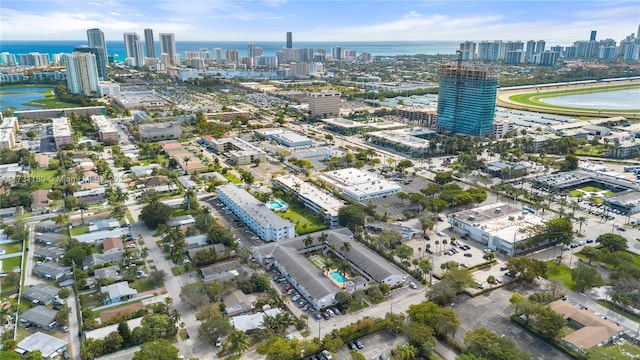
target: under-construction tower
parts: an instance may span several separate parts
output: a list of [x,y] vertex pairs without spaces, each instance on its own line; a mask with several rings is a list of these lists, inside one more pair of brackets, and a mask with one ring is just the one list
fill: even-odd
[[440,64],[439,71],[439,91],[437,125],[438,130],[460,134],[476,136],[490,136],[493,132],[493,123],[496,103],[497,85],[497,75],[494,70],[488,67],[475,65],[471,66],[461,64],[460,57],[456,65]]

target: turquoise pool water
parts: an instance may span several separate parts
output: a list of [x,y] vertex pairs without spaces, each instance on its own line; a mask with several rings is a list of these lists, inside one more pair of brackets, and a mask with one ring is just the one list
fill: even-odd
[[282,211],[287,209],[289,205],[285,202],[279,199],[275,199],[266,203],[267,207],[275,211]]
[[336,271],[334,271],[328,274],[337,282],[340,283],[344,283],[346,280],[346,278],[340,273]]

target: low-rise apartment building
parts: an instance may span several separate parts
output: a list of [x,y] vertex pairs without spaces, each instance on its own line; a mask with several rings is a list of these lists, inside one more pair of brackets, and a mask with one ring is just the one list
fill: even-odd
[[95,129],[98,135],[99,140],[103,142],[110,140],[119,140],[119,134],[115,126],[112,121],[108,120],[104,115],[92,115],[91,118]]
[[169,122],[142,124],[139,125],[139,133],[141,141],[158,141],[163,140],[176,139],[180,138],[181,134],[181,126],[180,122],[176,121],[169,121]]
[[239,138],[229,138],[215,139],[209,136],[204,136],[202,140],[206,146],[210,148],[217,153],[227,155],[232,163],[238,165],[253,163],[256,159],[265,160],[266,158],[266,152],[251,144]]
[[53,118],[52,121],[53,135],[56,147],[58,148],[63,145],[68,144],[74,144],[74,140],[72,130],[68,118],[64,117],[60,117],[58,118]]
[[296,197],[302,201],[305,206],[315,213],[323,217],[332,229],[338,227],[338,213],[340,208],[344,205],[343,201],[333,196],[330,192],[315,185],[309,182],[306,182],[295,176],[291,175],[287,175],[278,177],[274,179],[274,186],[281,188],[293,193]]
[[295,236],[295,225],[292,223],[279,217],[273,212],[267,208],[265,204],[259,201],[249,193],[243,189],[233,184],[229,184],[216,187],[216,193],[219,200],[224,204],[264,241],[279,241],[291,238]]
[[324,173],[318,177],[323,181],[334,187],[348,196],[358,201],[364,201],[394,194],[400,192],[401,187],[394,182],[382,179],[371,173],[352,168],[343,169]]

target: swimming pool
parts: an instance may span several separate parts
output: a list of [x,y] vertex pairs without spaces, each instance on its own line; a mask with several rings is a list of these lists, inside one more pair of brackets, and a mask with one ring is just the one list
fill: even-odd
[[282,200],[278,199],[274,199],[266,203],[267,207],[272,210],[277,211],[286,211],[288,208],[288,204]]
[[334,271],[329,273],[329,277],[330,275],[332,279],[338,283],[343,283],[347,280],[345,276],[344,276],[340,273],[336,271]]

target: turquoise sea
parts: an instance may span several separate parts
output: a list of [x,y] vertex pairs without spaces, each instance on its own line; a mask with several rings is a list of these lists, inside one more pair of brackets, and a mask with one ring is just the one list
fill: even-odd
[[[435,55],[454,55],[459,46],[460,41],[402,41],[394,42],[390,41],[376,42],[344,42],[337,41],[333,42],[294,42],[293,47],[300,48],[325,49],[330,55],[332,46],[341,46],[342,50],[355,50],[358,55],[364,52],[376,56],[414,55],[418,54]],[[248,43],[252,43],[254,47],[262,47],[264,56],[272,56],[285,46],[285,42],[253,42],[249,41],[243,42],[233,41],[176,41],[176,47],[178,52],[184,56],[184,51],[196,51],[202,48],[206,48],[210,51],[215,48],[226,50],[237,50],[240,57],[246,56]],[[62,40],[58,41],[0,41],[0,52],[7,52],[15,54],[20,54],[32,52],[48,53],[50,56],[59,53],[72,53],[75,46],[86,45],[86,40]],[[107,41],[107,48],[108,54],[113,56],[116,60],[125,58],[124,41]],[[156,54],[159,54],[159,43],[155,42]]]

